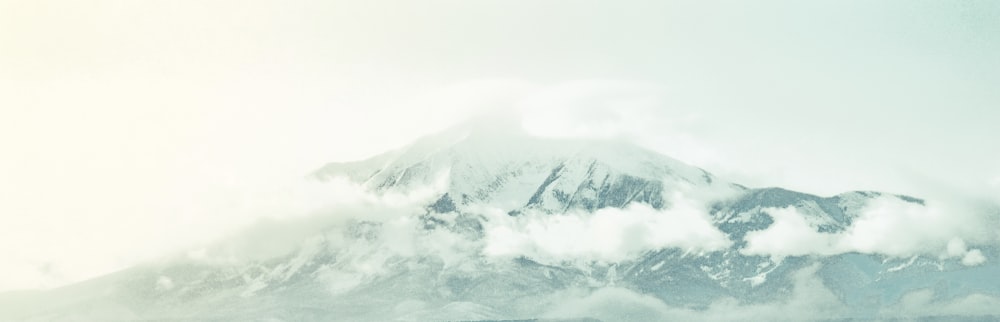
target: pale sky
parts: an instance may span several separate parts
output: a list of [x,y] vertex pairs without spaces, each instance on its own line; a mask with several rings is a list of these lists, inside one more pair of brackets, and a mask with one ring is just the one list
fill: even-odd
[[658,1],[263,1],[255,0],[151,1],[111,0],[69,1],[0,0],[0,290],[52,287],[113,271],[191,244],[218,238],[263,216],[280,217],[298,209],[272,193],[328,161],[360,159],[394,147],[488,109],[509,108],[523,112],[531,129],[547,135],[627,136],[664,153],[751,186],[779,186],[825,195],[851,190],[882,190],[919,196],[956,194],[996,200],[1000,190],[1000,73],[1000,3],[993,1]]

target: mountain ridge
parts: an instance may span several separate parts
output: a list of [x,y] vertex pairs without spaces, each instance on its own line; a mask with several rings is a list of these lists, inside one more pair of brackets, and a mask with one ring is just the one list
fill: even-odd
[[519,129],[503,128],[472,129],[463,126],[421,139],[404,148],[378,155],[363,161],[327,164],[312,174],[316,179],[329,180],[335,177],[345,177],[375,191],[382,192],[429,185],[442,175],[448,177],[447,191],[452,202],[458,205],[486,202],[512,212],[529,209],[557,212],[578,208],[593,210],[611,206],[622,207],[637,199],[659,209],[666,205],[661,193],[672,189],[664,185],[664,178],[692,185],[726,185],[705,170],[685,164],[667,156],[618,140],[590,140],[543,138],[533,137]]
[[[345,229],[309,235],[289,254],[234,264],[206,264],[190,258],[136,267],[91,281],[43,293],[55,298],[72,298],[28,313],[14,313],[15,318],[38,316],[57,320],[80,316],[83,307],[98,307],[92,317],[101,319],[212,320],[495,320],[552,317],[551,309],[569,298],[595,296],[604,290],[648,299],[693,312],[705,312],[727,299],[745,307],[791,300],[805,285],[820,285],[850,310],[841,313],[845,318],[880,319],[880,307],[900,300],[906,290],[934,289],[944,294],[1000,294],[1000,282],[982,280],[981,276],[998,269],[994,263],[969,268],[952,259],[917,256],[906,258],[853,252],[827,256],[768,256],[745,253],[746,235],[767,229],[775,223],[772,209],[793,209],[819,234],[835,234],[849,228],[867,204],[880,198],[894,198],[906,203],[924,205],[922,199],[868,191],[853,191],[825,197],[778,188],[750,188],[721,179],[704,170],[620,140],[593,140],[536,138],[506,124],[472,124],[423,138],[405,147],[360,161],[328,164],[311,174],[322,182],[344,177],[373,193],[401,192],[441,184],[440,189],[414,218],[403,217],[397,222],[381,222],[360,217],[349,222]],[[487,227],[499,219],[476,212],[485,207],[499,210],[513,222],[527,221],[530,228],[540,218],[589,218],[603,211],[648,207],[654,216],[668,216],[675,205],[668,195],[680,191],[705,195],[707,221],[733,243],[728,247],[711,251],[665,247],[646,250],[629,259],[610,261],[592,259],[549,262],[526,255],[492,259],[482,252]],[[606,321],[623,320],[613,313],[588,311],[582,306],[578,314],[554,316],[560,318],[594,317]],[[632,319],[659,319],[643,308]],[[399,244],[399,233],[424,238]],[[982,248],[987,257],[1000,256],[997,248]],[[802,282],[801,271],[813,272],[814,280]],[[406,226],[393,225],[417,222],[412,231]],[[941,282],[951,286],[939,291]]]

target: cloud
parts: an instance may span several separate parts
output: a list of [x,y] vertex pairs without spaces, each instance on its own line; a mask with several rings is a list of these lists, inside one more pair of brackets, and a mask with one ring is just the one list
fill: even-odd
[[872,201],[861,210],[860,215],[844,231],[836,233],[821,233],[805,219],[809,217],[793,207],[764,209],[764,212],[771,216],[774,222],[768,229],[748,233],[745,238],[747,246],[740,251],[745,254],[779,256],[830,255],[854,252],[886,255],[896,257],[910,257],[916,255],[960,259],[963,264],[972,266],[981,264],[987,260],[979,249],[969,249],[966,243],[971,241],[980,244],[993,242],[990,227],[994,227],[982,212],[971,209],[928,200],[924,205],[905,201],[896,197],[882,197]]
[[585,79],[568,81],[539,87],[515,100],[515,107],[523,116],[524,127],[532,134],[545,137],[578,138],[625,138],[691,164],[706,167],[714,167],[725,161],[727,157],[718,147],[717,142],[710,142],[704,131],[707,123],[702,112],[685,100],[671,84],[637,81],[601,79]]
[[524,256],[545,263],[557,263],[565,261],[590,261],[617,262],[632,258],[646,251],[668,248],[679,248],[694,251],[715,251],[729,247],[731,242],[724,233],[717,230],[712,224],[707,213],[699,203],[676,192],[671,198],[672,207],[665,210],[656,210],[644,204],[634,204],[624,209],[610,208],[600,209],[593,213],[575,212],[560,214],[545,214],[530,212],[512,217],[495,211],[485,222],[486,238],[484,252],[487,256],[502,257]]
[[665,88],[658,84],[634,81],[610,80],[593,80],[579,80],[560,83],[540,88],[535,91],[523,96],[514,105],[525,117],[525,127],[537,135],[553,137],[600,137],[607,138],[644,132],[652,126],[651,122],[664,122],[663,118],[646,118],[657,109],[665,107]]
[[988,260],[986,258],[978,248],[970,250],[963,256],[961,261],[963,265],[970,266],[976,266],[984,263]]
[[3,274],[4,278],[0,280],[0,290],[34,289],[41,288],[50,287],[55,283],[61,282],[61,278],[57,276],[51,276],[50,270],[43,265],[33,263],[27,260],[15,258],[5,259],[6,262],[3,268]]
[[740,252],[749,255],[768,255],[780,257],[791,256],[798,256],[833,250],[837,235],[817,232],[806,220],[806,216],[802,214],[794,207],[785,208],[768,208],[763,211],[772,217],[773,223],[765,230],[749,232],[744,239],[748,244]]
[[[606,208],[595,212],[575,211],[559,214],[551,214],[529,211],[513,217],[501,210],[474,206],[462,213],[428,213],[425,206],[442,193],[440,188],[422,187],[405,192],[369,193],[359,185],[342,180],[334,180],[323,190],[339,202],[317,207],[306,215],[262,219],[247,229],[222,239],[218,242],[189,252],[186,256],[205,262],[228,263],[265,260],[296,253],[312,235],[323,239],[332,252],[348,251],[370,260],[377,253],[387,256],[378,258],[427,256],[441,259],[446,266],[460,266],[484,255],[495,260],[524,257],[546,264],[605,262],[610,263],[633,259],[648,251],[669,248],[678,248],[694,252],[710,252],[728,248],[733,242],[712,224],[701,198],[717,197],[717,192],[692,191],[687,195],[677,192],[670,197],[671,208],[658,210],[643,204],[634,204],[624,209]],[[481,235],[455,224],[461,220],[474,220],[481,228]],[[426,219],[449,224],[443,226],[425,227]],[[369,237],[360,238],[351,230],[363,229]]]
[[447,182],[447,174],[439,174],[428,185],[379,193],[371,192],[361,184],[337,176],[323,182],[307,180],[273,189],[264,190],[247,196],[254,201],[240,207],[230,207],[230,209],[243,209],[254,221],[227,235],[189,247],[184,253],[195,259],[209,262],[216,261],[226,262],[270,259],[297,251],[309,237],[327,235],[335,247],[347,247],[346,243],[357,244],[354,240],[343,236],[344,232],[361,222],[379,224],[380,230],[387,232],[388,239],[384,239],[380,245],[386,246],[395,253],[406,254],[413,252],[404,250],[415,241],[411,237],[417,232],[416,218],[425,211],[424,207],[442,194]]

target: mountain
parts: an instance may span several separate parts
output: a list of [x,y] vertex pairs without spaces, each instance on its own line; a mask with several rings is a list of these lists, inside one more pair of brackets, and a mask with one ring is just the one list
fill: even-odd
[[479,121],[421,139],[407,147],[358,162],[328,164],[314,174],[319,178],[347,177],[374,191],[403,191],[417,187],[433,185],[437,178],[447,176],[446,193],[435,205],[437,211],[444,212],[459,209],[472,204],[495,206],[513,211],[536,209],[548,212],[561,212],[573,209],[594,210],[609,207],[620,208],[634,202],[645,203],[658,209],[666,206],[663,194],[681,184],[700,185],[727,185],[705,171],[665,156],[622,141],[606,140],[545,139],[530,136],[515,125]]
[[[777,188],[748,188],[679,161],[621,140],[594,140],[537,138],[506,122],[472,122],[422,139],[408,146],[361,161],[329,164],[311,174],[320,181],[347,180],[376,196],[430,188],[434,195],[415,217],[415,230],[402,230],[394,223],[361,217],[341,227],[302,236],[295,250],[279,256],[233,261],[208,261],[183,257],[166,259],[67,287],[36,293],[0,294],[0,319],[20,320],[291,321],[474,321],[549,318],[562,321],[643,321],[664,319],[665,314],[694,317],[726,307],[739,308],[768,307],[769,303],[792,303],[804,292],[830,294],[820,302],[837,302],[844,306],[835,316],[809,315],[797,318],[882,319],[886,308],[896,304],[913,291],[932,290],[936,301],[971,295],[1000,296],[999,267],[992,262],[970,268],[953,259],[919,256],[904,258],[858,253],[777,257],[747,254],[746,236],[774,225],[773,209],[793,209],[818,233],[839,233],[851,226],[868,204],[882,197],[922,206],[923,200],[883,193],[859,191],[824,197]],[[483,253],[484,243],[498,219],[481,212],[492,209],[528,227],[547,216],[577,215],[581,218],[604,211],[646,209],[667,217],[678,205],[674,195],[680,192],[701,196],[710,224],[732,242],[726,247],[708,250],[668,246],[646,250],[622,260],[552,260],[529,256],[491,257]],[[1000,251],[990,247],[981,249],[987,258],[998,258]],[[419,238],[397,241],[411,233]],[[764,316],[782,317],[780,310]],[[581,242],[594,236],[580,235]],[[801,275],[812,271],[811,280]]]

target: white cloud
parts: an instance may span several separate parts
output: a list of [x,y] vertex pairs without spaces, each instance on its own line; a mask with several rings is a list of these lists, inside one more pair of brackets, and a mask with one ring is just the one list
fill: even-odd
[[631,258],[646,251],[673,247],[696,251],[713,251],[727,248],[732,242],[712,225],[707,213],[696,201],[690,200],[678,193],[671,197],[671,208],[664,210],[656,210],[644,204],[634,204],[624,209],[606,208],[593,213],[573,212],[562,214],[542,214],[530,212],[513,217],[497,212],[490,216],[485,224],[486,238],[484,251],[486,255],[504,257],[525,256],[544,263],[557,263],[565,261],[594,261],[615,262]]
[[52,276],[49,271],[44,265],[36,264],[30,261],[18,258],[5,259],[6,262],[3,268],[3,277],[0,281],[0,290],[34,289],[50,287],[56,283],[63,282],[60,278]]
[[230,207],[230,212],[235,209],[243,211],[254,221],[221,238],[206,241],[202,243],[199,258],[210,261],[221,260],[260,260],[288,254],[298,249],[308,237],[320,235],[333,236],[331,242],[348,243],[353,242],[338,236],[351,224],[361,221],[384,224],[380,229],[386,233],[380,245],[385,246],[395,254],[413,254],[412,248],[417,231],[416,216],[424,211],[424,207],[442,194],[447,184],[447,173],[436,175],[431,184],[404,190],[377,193],[369,191],[362,185],[340,177],[336,177],[324,182],[308,181],[256,192],[246,197],[254,201],[240,207]]
[[669,85],[637,81],[592,79],[569,81],[548,86],[541,86],[515,100],[515,107],[523,114],[524,127],[532,134],[545,137],[594,138],[626,138],[680,160],[702,167],[715,167],[724,162],[726,157],[718,148],[718,144],[707,142],[701,130],[707,124],[698,110],[682,100]]
[[968,249],[967,240],[982,243],[990,242],[990,225],[981,212],[929,201],[924,205],[908,202],[895,197],[882,197],[870,202],[846,230],[838,233],[820,233],[805,220],[806,216],[793,207],[764,209],[775,222],[765,230],[748,233],[745,239],[748,245],[740,251],[746,254],[781,256],[829,255],[853,252],[880,254],[897,257],[910,257],[916,255],[961,259],[962,263],[971,266],[983,263],[987,260],[978,249]]
[[980,250],[974,249],[969,251],[963,256],[961,261],[963,265],[970,266],[976,266],[985,263],[987,260]]
[[598,80],[578,80],[553,85],[539,89],[520,98],[515,105],[525,116],[525,126],[533,133],[544,136],[557,137],[613,137],[646,132],[654,124],[665,119],[644,117],[665,106],[664,89],[661,85],[632,81]]
[[774,222],[767,229],[748,233],[744,238],[747,243],[746,247],[741,250],[742,253],[750,255],[770,255],[778,257],[791,256],[798,256],[816,253],[825,253],[833,249],[838,236],[819,232],[806,221],[806,216],[800,213],[793,207],[773,208],[765,209],[764,212],[771,216]]

